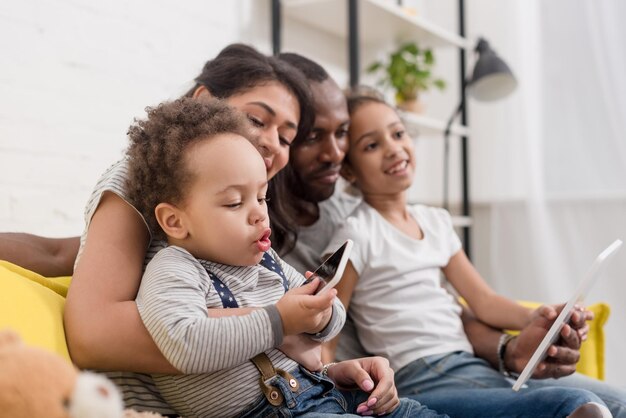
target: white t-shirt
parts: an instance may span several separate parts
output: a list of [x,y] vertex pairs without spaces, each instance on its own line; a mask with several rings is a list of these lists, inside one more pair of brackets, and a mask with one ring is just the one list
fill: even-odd
[[453,229],[449,213],[442,209],[417,205],[408,207],[410,212],[424,233],[423,239],[417,240],[403,233],[381,216],[375,209],[364,202],[357,207],[344,224],[334,235],[324,253],[329,253],[348,238],[355,242],[350,259],[359,277],[353,293],[348,311],[356,327],[359,339],[367,352],[388,358],[393,369],[397,370],[415,360],[430,355],[459,351],[474,352],[465,334],[460,317],[461,309],[453,297],[441,285],[440,269],[448,264],[451,257],[461,249],[461,243]]

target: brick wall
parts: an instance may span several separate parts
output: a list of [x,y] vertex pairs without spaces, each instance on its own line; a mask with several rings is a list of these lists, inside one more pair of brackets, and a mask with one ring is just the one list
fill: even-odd
[[266,52],[269,38],[267,3],[250,0],[186,0],[182,2],[146,0],[94,2],[85,0],[23,1],[10,0],[0,3],[0,155],[0,231],[24,231],[53,236],[78,235],[83,229],[82,209],[101,171],[119,158],[126,144],[125,132],[134,117],[142,116],[144,107],[182,94],[189,88],[204,62],[229,43],[238,41],[251,42]]

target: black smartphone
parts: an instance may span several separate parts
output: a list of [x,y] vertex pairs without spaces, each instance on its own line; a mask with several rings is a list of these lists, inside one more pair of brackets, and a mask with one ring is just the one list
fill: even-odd
[[315,277],[319,277],[322,283],[318,287],[315,293],[318,294],[335,286],[340,280],[346,267],[353,244],[353,241],[348,239],[343,245],[326,259],[313,273],[310,278],[306,280],[305,284],[310,282]]

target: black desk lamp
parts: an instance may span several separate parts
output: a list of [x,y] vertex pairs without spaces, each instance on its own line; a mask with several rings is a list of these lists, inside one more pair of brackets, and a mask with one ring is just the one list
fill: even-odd
[[[517,81],[507,64],[498,56],[485,39],[480,38],[477,43],[475,50],[478,55],[471,78],[467,80],[466,85],[469,94],[476,99],[480,101],[493,101],[501,99],[509,95],[517,87]],[[449,205],[448,188],[449,178],[449,137],[452,123],[461,111],[465,104],[465,94],[462,94],[462,100],[449,119],[444,132],[444,180],[443,207],[448,209]]]

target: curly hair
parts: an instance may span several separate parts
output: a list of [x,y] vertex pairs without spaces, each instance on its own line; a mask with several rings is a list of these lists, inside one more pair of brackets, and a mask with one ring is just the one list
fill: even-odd
[[255,143],[249,123],[243,114],[219,100],[200,100],[189,98],[182,98],[171,102],[166,102],[154,107],[146,107],[147,119],[134,121],[128,131],[130,144],[127,150],[128,164],[127,192],[130,200],[144,217],[155,238],[162,239],[166,236],[157,222],[154,211],[157,205],[162,202],[177,204],[185,199],[189,184],[195,179],[185,164],[185,151],[192,145],[202,140],[224,133],[238,134]]

